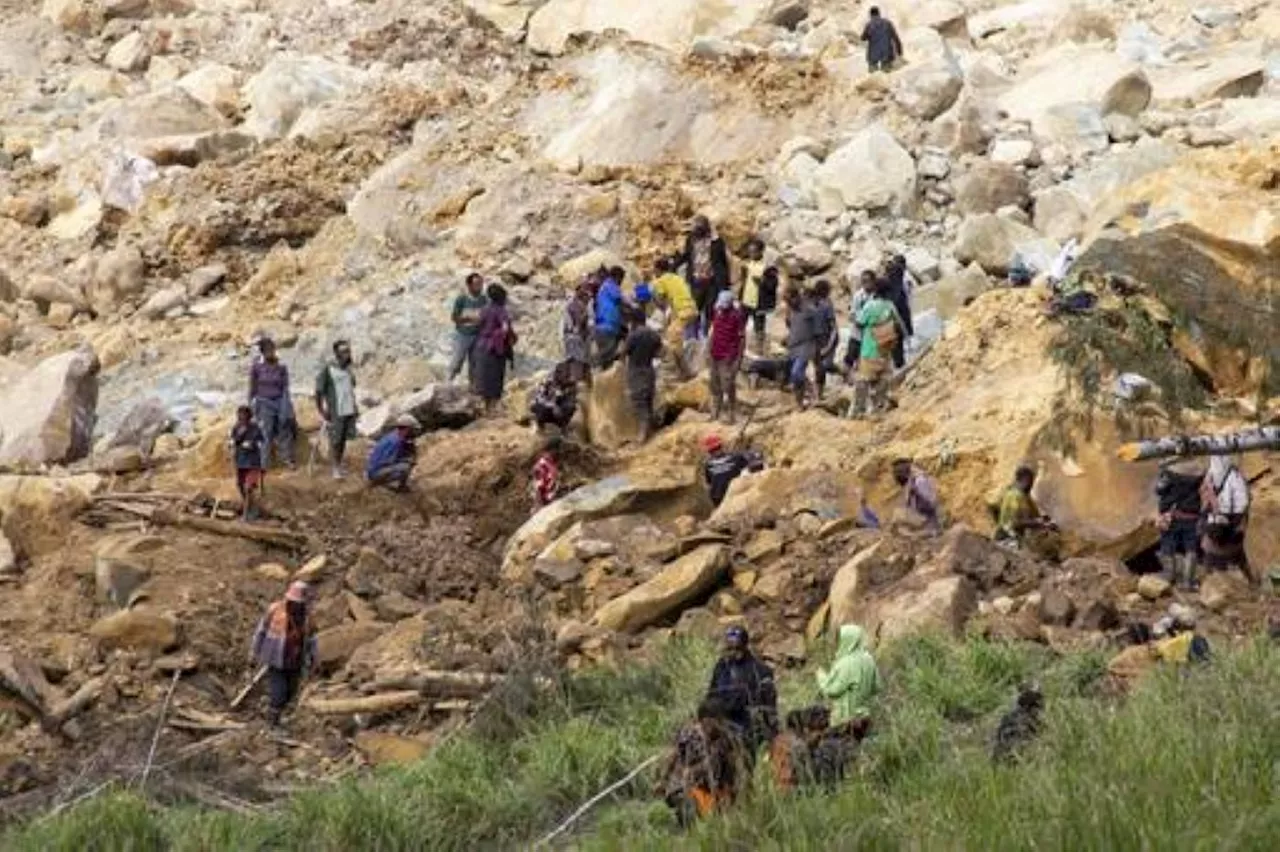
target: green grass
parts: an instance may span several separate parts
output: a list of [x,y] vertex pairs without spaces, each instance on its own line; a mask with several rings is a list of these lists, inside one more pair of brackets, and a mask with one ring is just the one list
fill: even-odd
[[[683,834],[648,792],[653,777],[643,777],[584,819],[564,845],[582,849],[819,850],[864,849],[1062,850],[1273,849],[1280,845],[1280,806],[1276,789],[1280,744],[1280,652],[1261,642],[1219,655],[1210,667],[1156,673],[1122,702],[1102,694],[1103,656],[1055,657],[1041,647],[919,638],[895,644],[880,655],[886,686],[873,738],[859,760],[854,778],[833,794],[778,795],[759,771],[749,794],[733,809]],[[662,747],[701,694],[714,652],[704,645],[673,642],[654,665],[580,675],[509,716],[492,716],[416,765],[300,795],[265,816],[252,818],[148,804],[125,792],[103,797],[51,819],[13,828],[0,845],[4,850],[382,850],[526,848],[582,802]],[[992,767],[986,755],[991,733],[1021,680],[1039,677],[1047,698],[1047,732],[1014,767]],[[783,677],[784,705],[791,707],[814,699],[809,671]]]

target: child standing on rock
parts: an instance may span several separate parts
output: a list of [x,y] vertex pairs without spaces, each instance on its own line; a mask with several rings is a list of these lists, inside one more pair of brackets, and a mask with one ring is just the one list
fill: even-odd
[[252,409],[246,404],[237,409],[237,421],[231,433],[231,440],[236,469],[237,488],[243,502],[242,519],[246,521],[256,520],[260,515],[259,502],[265,475],[265,462],[266,438],[260,427],[254,422]]

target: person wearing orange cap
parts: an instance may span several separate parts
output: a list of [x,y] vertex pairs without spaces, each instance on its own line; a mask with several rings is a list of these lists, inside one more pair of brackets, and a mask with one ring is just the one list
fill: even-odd
[[707,457],[704,461],[703,468],[704,479],[708,489],[708,494],[713,505],[718,507],[723,500],[732,482],[749,467],[749,460],[745,454],[726,451],[719,435],[711,434],[703,438],[702,445]]
[[270,726],[278,726],[284,710],[296,695],[300,684],[311,665],[317,658],[317,640],[310,609],[310,585],[301,581],[294,581],[289,586],[284,597],[271,604],[256,628],[252,644],[252,657],[267,670],[269,705],[267,717]]

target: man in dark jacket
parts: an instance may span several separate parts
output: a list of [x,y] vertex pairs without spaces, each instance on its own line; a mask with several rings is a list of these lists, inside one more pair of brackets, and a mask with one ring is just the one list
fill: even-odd
[[773,670],[754,656],[749,646],[749,636],[745,628],[733,625],[726,631],[724,652],[714,668],[707,694],[708,698],[721,698],[727,703],[726,719],[739,730],[747,747],[748,754],[753,755],[760,745],[772,739],[778,732],[777,694]]
[[680,259],[686,267],[686,277],[703,320],[704,329],[709,328],[711,310],[719,293],[731,287],[730,269],[727,250],[723,239],[716,235],[707,216],[699,215],[693,219],[683,255]]
[[894,26],[888,19],[882,17],[879,8],[873,6],[869,12],[869,20],[865,27],[861,38],[867,45],[867,63],[871,71],[888,71],[896,61],[903,56],[903,46]]
[[1165,579],[1185,589],[1195,589],[1199,556],[1199,521],[1202,509],[1200,491],[1205,472],[1198,463],[1175,460],[1161,467],[1155,488],[1159,512],[1157,523],[1160,533],[1159,559]]
[[905,340],[914,335],[909,294],[906,282],[907,266],[905,258],[901,255],[896,255],[890,261],[886,270],[886,278],[889,288],[889,296],[903,321],[905,334],[899,335],[892,351],[892,359],[895,369],[901,369],[905,364]]

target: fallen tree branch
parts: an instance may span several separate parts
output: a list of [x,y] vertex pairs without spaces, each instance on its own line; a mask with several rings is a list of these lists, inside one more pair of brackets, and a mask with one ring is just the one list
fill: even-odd
[[154,759],[160,736],[164,728],[165,718],[177,684],[181,676],[181,670],[174,672],[171,682],[160,711],[157,723],[148,754],[147,760],[142,772],[139,786],[140,790],[144,790]]
[[46,715],[48,722],[58,727],[64,724],[97,701],[101,697],[108,680],[104,677],[97,677],[87,681],[69,697],[53,706]]
[[267,673],[267,666],[261,666],[248,684],[233,699],[230,704],[230,709],[237,709]]
[[659,753],[649,758],[633,769],[627,775],[610,785],[583,804],[553,830],[534,844],[534,848],[545,846],[572,826],[593,807],[605,798],[628,783],[646,769],[658,761],[663,755]]
[[351,715],[363,713],[378,713],[398,711],[416,706],[424,701],[424,697],[420,692],[412,690],[405,690],[354,698],[320,699],[314,698],[307,702],[308,708],[318,715]]
[[387,678],[376,681],[367,688],[368,692],[382,692],[388,690],[414,690],[427,695],[441,697],[463,697],[470,698],[479,697],[505,680],[504,676],[486,673],[440,671],[421,671]]
[[306,539],[301,535],[281,528],[257,525],[239,521],[226,521],[192,515],[175,513],[165,510],[157,510],[151,517],[156,523],[187,528],[219,535],[241,538],[279,547],[289,550],[300,550],[306,543]]

